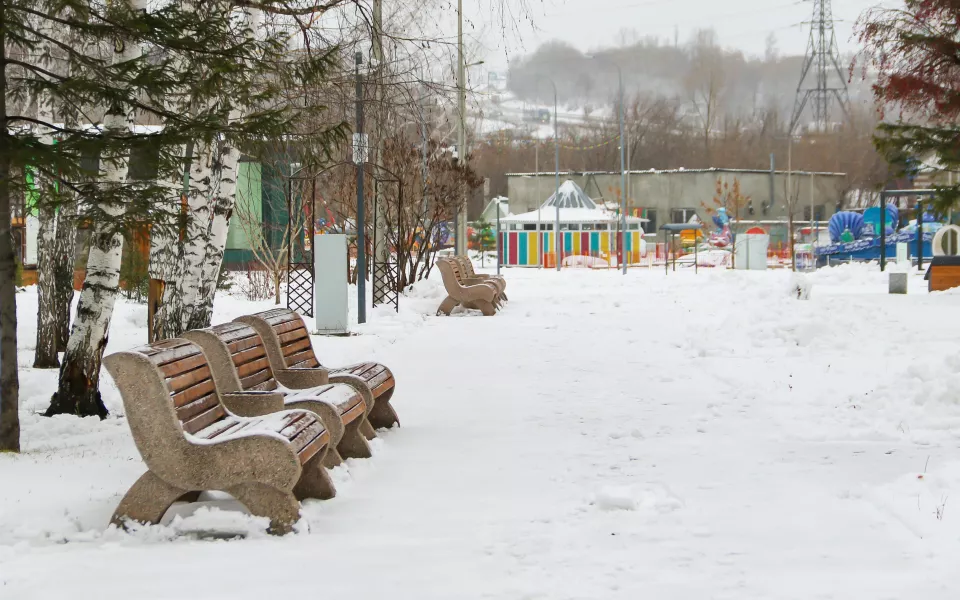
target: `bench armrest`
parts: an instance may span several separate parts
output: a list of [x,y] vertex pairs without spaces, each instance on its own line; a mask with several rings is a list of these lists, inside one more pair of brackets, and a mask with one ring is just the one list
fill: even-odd
[[278,392],[270,391],[246,391],[221,394],[221,399],[225,407],[233,414],[243,417],[256,417],[284,410],[284,395]]
[[329,374],[326,368],[319,367],[317,368],[285,369],[279,369],[274,372],[276,379],[282,386],[292,389],[304,389],[329,384]]

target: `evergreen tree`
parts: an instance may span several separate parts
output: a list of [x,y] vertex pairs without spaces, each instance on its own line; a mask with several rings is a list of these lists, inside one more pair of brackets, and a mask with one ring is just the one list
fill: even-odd
[[[40,204],[56,200],[58,186],[76,197],[77,217],[90,223],[91,239],[87,273],[62,366],[58,388],[47,414],[106,415],[98,390],[100,366],[118,287],[122,233],[149,224],[157,233],[178,229],[179,200],[163,182],[176,179],[185,161],[183,147],[223,142],[254,149],[265,140],[275,139],[294,131],[295,122],[322,123],[323,107],[297,106],[287,99],[290,88],[324,82],[336,56],[334,47],[291,52],[287,42],[298,15],[319,11],[316,7],[301,9],[291,3],[267,0],[211,1],[188,0],[147,8],[143,1],[97,3],[86,0],[0,0],[0,121],[0,426],[0,450],[19,450],[16,299],[14,285],[15,265],[11,231],[11,199],[24,192],[23,180],[14,173],[37,172]],[[255,36],[246,20],[236,18],[239,9],[289,16],[290,28]],[[156,177],[145,181],[128,177],[130,155],[155,154]],[[30,108],[32,98],[45,98],[55,107],[70,107],[83,116],[77,122]],[[318,126],[307,134],[324,146],[341,137],[341,127]],[[54,66],[45,67],[41,58],[50,47]],[[236,106],[248,109],[236,119]],[[97,157],[97,165],[91,169],[89,157]]]
[[[907,175],[913,158],[928,160],[933,157],[945,170],[956,171],[960,166],[960,69],[960,4],[953,0],[905,0],[903,8],[891,9],[876,8],[868,11],[858,25],[859,40],[864,44],[866,65],[876,71],[877,79],[873,87],[875,97],[882,109],[899,108],[899,120],[883,122],[878,127],[875,143],[895,170]],[[960,182],[949,186],[939,186],[940,193],[935,200],[937,209],[944,212],[960,201]]]
[[496,239],[493,227],[482,215],[480,219],[474,225],[474,232],[470,240],[475,249],[480,252],[481,264],[483,267],[486,254],[496,249]]

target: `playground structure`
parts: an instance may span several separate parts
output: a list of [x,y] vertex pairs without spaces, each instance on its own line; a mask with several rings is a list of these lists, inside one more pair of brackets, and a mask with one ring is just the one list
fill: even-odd
[[[915,211],[916,217],[900,227],[901,219],[900,211],[897,205],[886,202],[887,198],[896,198],[902,196],[917,196],[922,198],[934,195],[936,190],[885,190],[881,195],[883,209],[876,207],[869,208],[862,214],[850,211],[836,213],[831,217],[829,225],[830,243],[815,248],[817,267],[839,262],[874,260],[879,259],[882,270],[888,257],[896,257],[898,245],[906,244],[907,258],[916,260],[918,268],[922,268],[924,257],[929,258],[935,254],[946,253],[942,244],[936,248],[934,242],[936,235],[944,227],[931,212],[924,211],[922,200],[918,202]],[[956,244],[948,245],[947,250],[956,251]]]
[[586,266],[594,268],[603,268],[622,265],[619,248],[624,248],[627,265],[639,265],[647,253],[642,226],[646,219],[630,216],[626,217],[626,231],[621,231],[621,217],[618,213],[598,206],[575,182],[569,180],[560,185],[559,193],[552,194],[537,210],[500,219],[499,244],[500,263],[504,266],[533,267],[539,266],[551,268],[557,265],[557,239],[554,227],[559,217],[559,259],[562,266]]

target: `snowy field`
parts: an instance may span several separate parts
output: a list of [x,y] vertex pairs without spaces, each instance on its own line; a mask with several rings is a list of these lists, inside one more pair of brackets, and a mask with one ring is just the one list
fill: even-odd
[[[957,599],[960,582],[960,360],[956,324],[960,292],[926,294],[923,279],[912,275],[908,296],[889,296],[877,266],[852,265],[810,274],[811,299],[791,298],[789,272],[661,271],[505,270],[511,302],[497,317],[432,315],[443,296],[436,282],[423,282],[402,302],[399,315],[377,309],[358,337],[313,339],[323,362],[334,365],[368,358],[386,362],[399,382],[394,400],[403,428],[381,434],[370,460],[351,460],[335,470],[338,498],[305,503],[300,532],[280,539],[265,535],[263,521],[233,511],[229,499],[214,497],[168,516],[166,524],[127,533],[105,527],[120,497],[142,472],[116,390],[105,373],[102,388],[112,415],[108,420],[39,417],[55,386],[55,372],[32,370],[33,326],[21,328],[23,455],[0,457],[0,599],[16,600],[67,598],[99,600],[316,598],[505,599]],[[109,352],[139,345],[145,338],[145,306],[122,303],[113,324]],[[218,296],[216,323],[270,305]],[[21,323],[35,320],[34,291],[19,294]]]

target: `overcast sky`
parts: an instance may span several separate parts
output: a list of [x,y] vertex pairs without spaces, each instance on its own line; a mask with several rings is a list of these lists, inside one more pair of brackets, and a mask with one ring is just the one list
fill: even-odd
[[[682,44],[697,29],[714,28],[723,46],[741,49],[745,53],[762,56],[770,33],[775,34],[780,54],[802,54],[806,47],[813,4],[809,0],[527,0],[531,24],[522,20],[507,19],[515,24],[506,32],[501,31],[496,22],[501,20],[490,8],[500,0],[464,0],[464,13],[472,25],[464,27],[468,36],[473,36],[486,50],[486,67],[501,69],[506,67],[508,57],[530,52],[547,40],[564,39],[584,51],[606,46],[616,46],[635,37],[656,36],[672,42],[676,34]],[[881,0],[833,0],[833,10],[840,52],[854,51],[857,47],[851,37],[855,21],[864,9],[880,4]],[[882,0],[883,5],[903,5],[895,0]],[[519,0],[502,0],[515,6]]]

